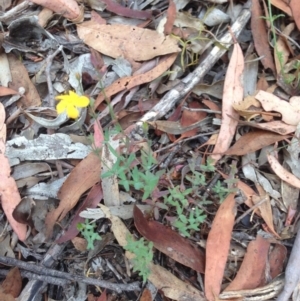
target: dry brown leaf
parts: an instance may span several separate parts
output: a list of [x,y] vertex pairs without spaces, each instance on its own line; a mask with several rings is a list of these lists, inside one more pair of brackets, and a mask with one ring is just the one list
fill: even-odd
[[52,17],[54,13],[51,9],[45,8],[43,8],[38,15],[38,24],[43,27],[46,27],[48,23]]
[[153,300],[152,295],[149,289],[145,288],[143,291],[143,292],[140,298],[140,301],[151,301]]
[[269,256],[270,274],[272,278],[273,279],[282,273],[282,272],[287,255],[287,250],[285,246],[279,243],[275,243],[273,247]]
[[[294,29],[295,28],[295,24],[294,23],[290,23],[284,28],[282,32],[283,36],[281,36],[277,39],[276,46],[277,44],[276,50],[274,47],[274,55],[275,63],[277,74],[278,74],[282,73],[282,69],[286,64],[290,55],[290,52],[289,47],[286,41],[286,39],[284,36],[289,36]],[[279,57],[277,53],[280,53],[280,59]]]
[[9,88],[14,89],[12,90],[18,91],[21,87],[25,88],[25,96],[21,98],[20,102],[21,102],[24,108],[26,108],[32,106],[40,106],[41,102],[40,96],[39,95],[35,87],[31,81],[28,75],[28,73],[26,69],[22,63],[16,56],[12,54],[8,54],[7,56],[9,63],[10,68],[12,77],[12,81],[13,82],[9,83]]
[[16,300],[12,295],[3,293],[0,289],[0,300],[3,301],[14,301]]
[[228,196],[220,206],[213,221],[211,230],[208,236],[206,248],[206,256],[205,279],[205,292],[206,298],[210,301],[215,301],[215,297],[219,295],[221,288],[222,281],[227,259],[229,250],[232,231],[234,223],[235,213],[235,194],[231,193]]
[[[207,113],[202,111],[195,111],[183,110],[180,122],[183,127],[186,127],[192,125],[192,124],[202,120],[207,116]],[[196,128],[189,131],[184,132],[181,136],[180,139],[191,137],[195,136],[199,130]],[[189,109],[190,108],[195,109],[203,109],[206,107],[205,106],[195,101],[193,101],[188,104]]]
[[243,121],[239,121],[239,124],[244,125],[245,125],[256,128],[269,131],[280,134],[281,135],[286,135],[295,132],[296,128],[297,127],[293,125],[289,125],[281,121],[274,121],[263,123],[251,122]]
[[279,178],[284,181],[290,184],[290,185],[300,189],[300,180],[295,176],[283,168],[278,161],[273,155],[269,154],[268,153],[267,157],[270,165],[272,169]]
[[198,128],[198,132],[201,128],[201,125],[205,125],[205,120],[201,120],[194,123],[188,126],[182,126],[180,122],[181,121],[173,121],[163,120],[160,120],[156,121],[152,121],[154,122],[149,121],[148,123],[157,130],[159,130],[166,133],[175,135],[179,135],[191,130],[196,129]]
[[54,226],[57,221],[61,221],[66,215],[77,203],[79,199],[84,192],[90,188],[100,180],[101,162],[99,158],[96,154],[92,152],[75,167],[71,172],[67,179],[62,186],[58,194],[60,201],[58,208],[50,212],[45,219],[46,229],[47,236],[51,236]]
[[81,237],[75,237],[71,240],[76,250],[80,251],[81,252],[85,252],[87,250],[87,246],[88,244],[87,240]]
[[235,43],[234,46],[231,59],[227,70],[224,85],[223,101],[222,110],[222,122],[217,142],[213,151],[213,155],[211,156],[214,161],[218,161],[222,156],[225,151],[227,151],[235,134],[235,131],[238,124],[238,120],[239,116],[237,112],[233,109],[233,104],[237,104],[242,101],[243,97],[243,81],[244,59],[242,51],[239,44]]
[[21,292],[22,288],[22,280],[20,272],[18,268],[19,267],[15,267],[10,270],[5,279],[1,285],[2,291],[3,293],[12,295],[15,298],[17,298]]
[[[202,103],[206,105],[210,110],[219,111],[221,111],[220,107],[214,102],[210,100],[205,99],[201,101],[203,102]],[[222,119],[220,118],[222,118],[221,114],[215,114],[216,118]]]
[[239,115],[243,117],[248,121],[252,119],[257,116],[259,116],[262,110],[260,103],[256,100],[254,96],[246,96],[240,103],[234,104],[233,103],[233,107],[239,114]]
[[255,240],[250,242],[247,249],[244,259],[240,268],[235,278],[229,285],[224,291],[238,290],[253,289],[265,285],[265,273],[266,265],[268,258],[268,254],[270,243],[261,236],[259,234]]
[[282,121],[290,125],[297,125],[300,121],[300,98],[299,96],[295,96],[291,98],[289,103],[285,101],[270,93],[264,91],[260,91],[256,94],[255,98],[260,101],[265,111],[275,111],[281,113],[282,117]]
[[[238,180],[237,183],[237,188],[241,190],[243,197],[244,198],[246,199],[244,203],[249,207],[251,208],[254,205],[252,199],[254,196],[258,196],[256,192],[249,186],[245,183],[240,180]],[[229,176],[218,170],[218,171],[222,176],[224,179],[228,179],[229,177]],[[255,212],[260,216],[260,212],[258,211]]]
[[203,147],[207,145],[215,145],[217,141],[218,137],[218,134],[215,134],[211,135],[208,141],[207,141],[198,148],[198,149]]
[[119,57],[123,57],[135,60],[136,61],[142,61],[149,60],[157,56],[164,55],[180,51],[176,40],[152,30],[121,24],[105,25],[101,25],[93,21],[88,21],[77,25],[78,36],[87,44],[101,53],[115,58]]
[[158,222],[146,219],[140,209],[136,205],[134,208],[134,222],[136,227],[140,234],[144,236],[148,240],[154,242],[154,247],[174,260],[182,264],[191,268],[200,273],[204,273],[204,253],[199,249],[189,242],[189,240],[181,236],[181,235],[170,228]]
[[10,88],[4,87],[5,86],[0,86],[0,96],[14,95],[19,93],[18,92]]
[[261,149],[266,146],[273,144],[276,142],[286,139],[289,136],[285,136],[274,133],[267,131],[255,130],[257,131],[250,132],[245,134],[229,149],[224,153],[227,155],[236,155],[241,156]]
[[282,0],[271,0],[272,5],[278,8],[287,14],[288,16],[292,17],[292,12],[289,6]]
[[73,0],[33,0],[31,1],[37,4],[50,9],[60,15],[62,15],[66,18],[73,21],[74,22],[80,22],[83,20],[84,14],[83,7],[79,7],[77,1]]
[[263,199],[265,199],[265,200],[260,206],[259,204],[259,208],[261,215],[261,216],[266,223],[271,233],[273,233],[277,238],[281,238],[280,237],[276,232],[274,228],[273,219],[273,214],[270,201],[270,197],[269,196],[264,190],[260,184],[256,183],[255,185],[259,193],[259,196],[253,196],[252,199],[254,204],[256,204]]
[[251,10],[252,14],[251,21],[251,26],[254,42],[255,48],[258,54],[261,58],[261,61],[265,69],[270,68],[275,74],[275,66],[269,44],[268,35],[266,27],[266,21],[262,18],[263,14],[262,8],[259,0],[252,0]]
[[167,12],[167,20],[164,27],[164,34],[167,35],[172,33],[172,31],[175,19],[176,19],[176,6],[173,0],[169,0],[169,6]]
[[113,0],[102,0],[106,5],[105,9],[108,11],[112,12],[119,16],[122,16],[130,18],[139,19],[151,19],[152,17],[152,11],[147,10],[149,11],[142,10],[144,11],[139,10],[135,10],[128,7],[126,7]]
[[111,85],[109,87],[105,88],[103,92],[99,94],[95,102],[95,106],[96,108],[103,102],[105,98],[109,99],[113,95],[124,90],[129,90],[134,87],[151,81],[162,75],[163,73],[171,67],[175,60],[178,54],[172,54],[165,57],[160,60],[158,65],[151,70],[143,74],[138,74],[133,76],[127,77],[122,78],[117,80]]
[[299,31],[300,29],[300,10],[299,1],[297,0],[290,0],[289,3],[290,8],[295,21],[298,28]]
[[11,171],[9,162],[6,156],[4,155],[5,151],[6,125],[4,124],[5,118],[5,110],[1,102],[0,105],[0,151],[0,162],[1,166],[0,171],[0,195],[2,207],[5,214],[11,226],[17,235],[20,240],[23,241],[26,239],[26,235],[27,229],[26,225],[20,223],[15,220],[13,216],[13,212],[16,206],[20,203],[21,199],[16,182],[11,176]]

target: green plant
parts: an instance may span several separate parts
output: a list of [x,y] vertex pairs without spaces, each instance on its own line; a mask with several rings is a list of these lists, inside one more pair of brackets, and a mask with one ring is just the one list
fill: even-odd
[[[101,179],[115,175],[119,178],[119,184],[123,186],[126,191],[130,191],[129,190],[131,186],[138,190],[143,190],[143,194],[142,199],[144,200],[149,197],[157,185],[160,177],[164,172],[164,170],[153,172],[152,169],[153,165],[156,164],[156,160],[151,154],[146,152],[142,150],[140,158],[137,158],[135,153],[131,153],[129,156],[125,154],[118,154],[109,144],[108,146],[110,151],[116,156],[117,160],[111,169],[101,175]],[[139,163],[132,168],[131,166],[134,161]]]
[[191,188],[181,192],[178,186],[168,190],[171,193],[165,197],[164,201],[166,205],[170,205],[176,208],[176,212],[177,218],[172,222],[171,222],[174,227],[178,229],[178,230],[183,236],[188,237],[190,236],[189,230],[199,230],[199,225],[206,219],[206,215],[204,214],[202,210],[197,207],[193,208],[187,215],[188,209],[187,211],[189,202],[186,198],[192,191]]
[[148,278],[150,274],[149,264],[150,264],[153,258],[153,243],[151,242],[147,242],[142,238],[138,240],[134,240],[132,236],[128,235],[126,239],[127,240],[127,244],[128,245],[124,246],[124,249],[134,254],[135,256],[132,261],[133,265],[133,271],[138,271],[140,276],[142,276],[144,284]]
[[96,224],[92,222],[90,223],[87,218],[85,221],[85,223],[79,223],[77,224],[77,228],[81,233],[83,236],[87,241],[88,245],[87,244],[87,249],[90,250],[94,249],[94,241],[96,240],[100,240],[102,239],[100,235],[97,233],[95,233],[95,230]]
[[223,186],[220,181],[217,181],[217,182],[212,189],[212,190],[217,196],[220,201],[220,203],[223,202],[223,201],[231,191],[229,188]]

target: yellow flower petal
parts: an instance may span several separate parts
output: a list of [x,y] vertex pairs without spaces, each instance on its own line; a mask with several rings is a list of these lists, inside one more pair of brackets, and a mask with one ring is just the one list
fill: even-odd
[[60,114],[66,111],[68,104],[62,100],[62,101],[59,102],[56,106],[57,113]]
[[67,108],[67,114],[69,118],[76,119],[79,117],[79,113],[78,109],[75,108],[74,105],[68,105]]
[[78,107],[87,107],[89,105],[90,101],[88,97],[84,96],[81,96],[77,98],[76,101],[75,103],[74,101],[74,105]]
[[71,118],[75,119],[79,117],[79,112],[77,108],[81,108],[86,107],[89,105],[90,101],[88,97],[84,96],[80,96],[76,93],[72,91],[69,91],[69,94],[61,95],[55,97],[55,99],[60,100],[62,101],[55,107],[59,115],[60,114],[66,111],[69,118]]

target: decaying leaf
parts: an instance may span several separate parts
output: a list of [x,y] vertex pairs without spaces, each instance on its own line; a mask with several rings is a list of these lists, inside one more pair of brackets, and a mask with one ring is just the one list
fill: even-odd
[[216,296],[220,293],[223,276],[227,259],[229,248],[230,247],[231,233],[233,228],[235,215],[235,200],[234,198],[235,194],[231,193],[224,201],[220,206],[214,219],[211,230],[208,236],[206,250],[205,284],[205,292],[206,298],[210,301],[214,301]]
[[180,121],[176,121],[178,122],[172,121],[155,121],[153,122],[149,121],[148,123],[153,127],[156,129],[169,134],[177,135],[182,134],[188,131],[195,129],[201,130],[201,126],[205,126],[209,121],[210,119],[207,118],[196,122],[190,125],[186,126],[182,126]]
[[26,108],[32,106],[40,106],[41,104],[41,100],[36,88],[29,78],[28,73],[25,67],[21,61],[14,55],[13,54],[9,54],[7,55],[8,59],[12,78],[12,82],[9,83],[8,87],[16,91],[19,91],[20,86],[21,87],[25,88],[25,97],[22,97],[21,101],[22,105]]
[[260,0],[254,0],[252,3],[252,10],[251,27],[256,51],[257,51],[258,55],[262,57],[261,61],[265,69],[270,68],[275,73],[275,66],[274,62],[268,41],[268,36],[266,26],[266,21],[262,18],[263,12],[261,6]]
[[135,206],[134,211],[134,219],[135,225],[138,231],[148,240],[153,242],[155,248],[164,253],[176,261],[197,271],[197,272],[204,273],[204,254],[201,250],[190,244],[189,240],[183,238],[180,234],[158,222],[154,221],[147,221],[143,214],[137,206]]
[[264,147],[275,143],[276,142],[286,139],[288,136],[279,135],[271,132],[258,130],[256,131],[250,132],[244,135],[229,149],[224,153],[227,155],[237,155],[241,156],[247,154],[247,153],[251,153],[263,148]]
[[300,179],[299,179],[295,176],[283,168],[282,166],[274,156],[270,154],[267,155],[267,157],[271,167],[277,176],[282,179],[282,180],[299,189],[300,189]]
[[[242,101],[243,97],[243,81],[244,59],[242,51],[239,45],[236,43],[233,50],[232,55],[226,74],[224,85],[223,101],[222,110],[222,122],[220,131],[217,142],[214,149],[212,157],[214,161],[218,161],[222,156],[222,155],[229,147],[233,138],[238,122],[239,117],[237,113],[233,108],[233,104]],[[234,118],[229,117],[233,116]]]
[[282,117],[282,121],[290,125],[297,125],[300,121],[300,97],[296,96],[292,97],[289,102],[287,102],[270,93],[264,91],[260,91],[256,94],[255,98],[260,101],[265,111],[275,111],[281,113]]
[[44,7],[46,7],[59,14],[61,14],[66,18],[73,21],[74,22],[81,22],[83,19],[84,15],[83,6],[81,8],[75,0],[57,0],[53,1],[49,0],[34,0],[31,2],[33,2]]
[[1,102],[0,105],[0,134],[1,132],[0,141],[0,160],[1,164],[0,173],[0,192],[1,204],[7,218],[11,226],[21,241],[24,241],[26,238],[27,227],[23,224],[16,221],[13,216],[13,212],[16,206],[20,203],[21,199],[19,191],[15,181],[11,175],[11,171],[9,162],[8,158],[4,154],[6,149],[5,144],[6,133],[5,116],[5,111]]
[[129,90],[134,87],[151,81],[162,75],[163,73],[171,67],[177,57],[177,53],[169,55],[163,58],[159,61],[158,65],[149,71],[143,74],[139,74],[129,77],[124,77],[115,81],[113,84],[106,88],[105,88],[103,92],[99,94],[95,102],[95,107],[98,107],[105,99],[109,99],[113,95],[124,90]]
[[80,162],[71,172],[67,179],[64,183],[59,192],[58,196],[60,200],[60,203],[58,208],[48,214],[45,221],[47,235],[51,237],[52,231],[54,226],[57,221],[61,221],[66,215],[77,203],[79,199],[84,192],[90,188],[100,180],[101,162],[98,156],[94,153],[90,153],[87,157]]
[[262,237],[263,236],[258,235],[256,240],[250,242],[248,246],[247,251],[241,266],[235,278],[224,291],[252,289],[262,286],[266,283],[265,272],[266,266],[268,259],[268,255],[270,244],[267,240]]
[[157,56],[162,55],[179,52],[176,40],[152,30],[121,24],[106,25],[101,25],[93,21],[88,21],[77,25],[78,35],[86,44],[92,47],[101,53],[116,58],[122,56],[128,59],[129,58],[138,61],[142,61],[149,60]]

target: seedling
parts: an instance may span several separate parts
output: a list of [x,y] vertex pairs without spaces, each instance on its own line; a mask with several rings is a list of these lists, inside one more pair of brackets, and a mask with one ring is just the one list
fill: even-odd
[[81,233],[86,240],[88,244],[87,246],[87,250],[93,250],[94,248],[94,241],[96,240],[100,240],[102,239],[100,235],[99,234],[95,232],[96,224],[94,223],[90,223],[87,218],[85,221],[85,223],[79,223],[77,224],[77,228]]
[[[151,154],[141,150],[141,154],[140,158],[137,158],[135,153],[132,153],[128,156],[124,154],[119,154],[110,146],[108,146],[110,151],[116,156],[117,160],[112,169],[101,175],[102,179],[113,175],[117,176],[119,180],[119,184],[123,186],[126,191],[129,191],[131,186],[132,187],[137,190],[143,190],[142,201],[149,197],[157,185],[160,177],[164,173],[164,169],[156,172],[154,172],[151,170],[156,161]],[[132,168],[131,166],[134,161],[140,162],[139,167],[137,165]]]
[[153,257],[153,243],[151,242],[147,242],[142,238],[138,240],[134,240],[132,236],[128,235],[126,239],[127,240],[127,244],[128,245],[124,246],[124,249],[134,254],[135,256],[133,260],[132,259],[133,267],[133,271],[138,271],[140,276],[142,276],[144,284],[147,280],[150,274],[150,270],[149,265],[152,261]]
[[[187,211],[189,203],[186,197],[192,192],[191,188],[181,192],[178,186],[171,189],[169,189],[170,195],[166,197],[164,201],[166,205],[170,205],[176,208],[176,214],[177,218],[171,223],[183,236],[188,237],[190,236],[189,230],[199,230],[199,225],[206,219],[206,215],[204,214],[202,210],[197,207],[193,209],[187,214]],[[188,217],[185,216],[188,215]]]

